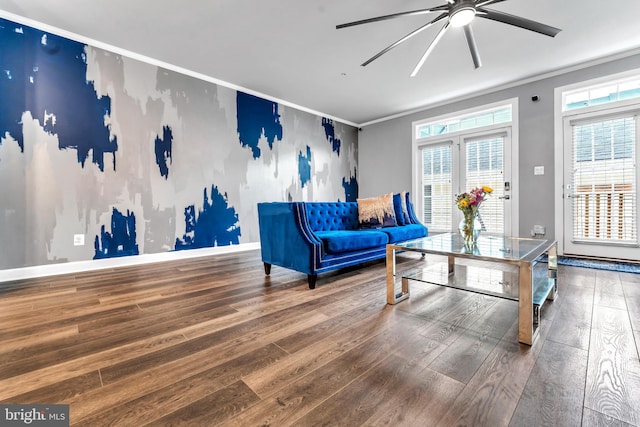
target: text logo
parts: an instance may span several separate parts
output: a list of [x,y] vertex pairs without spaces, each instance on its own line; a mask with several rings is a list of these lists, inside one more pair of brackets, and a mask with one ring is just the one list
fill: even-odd
[[69,427],[69,405],[62,405],[58,404],[54,405],[36,404],[0,404],[0,426],[4,427],[23,426],[50,427]]

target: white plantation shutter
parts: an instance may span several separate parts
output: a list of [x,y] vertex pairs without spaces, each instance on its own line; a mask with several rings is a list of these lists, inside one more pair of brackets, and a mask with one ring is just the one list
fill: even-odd
[[466,175],[465,192],[477,187],[490,186],[494,191],[481,205],[479,212],[486,231],[496,233],[504,233],[504,200],[499,198],[504,196],[504,172],[503,168],[504,156],[504,136],[500,135],[487,138],[465,140],[465,155]]
[[573,169],[570,195],[573,205],[573,219],[572,242],[589,242],[631,244],[637,243],[637,199],[636,143],[637,133],[636,116],[628,115],[623,117],[600,119],[595,121],[572,123],[572,163]]
[[453,195],[452,190],[452,169],[451,144],[443,145],[427,146],[421,149],[422,167],[422,183],[423,187],[422,202],[422,222],[428,227],[434,230],[452,230],[452,224]]

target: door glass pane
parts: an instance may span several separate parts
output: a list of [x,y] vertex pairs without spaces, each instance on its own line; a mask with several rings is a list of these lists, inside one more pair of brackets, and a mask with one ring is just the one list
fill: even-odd
[[503,168],[504,154],[504,136],[493,136],[484,138],[465,141],[465,156],[466,174],[464,191],[468,191],[474,188],[484,186],[490,186],[495,191],[482,204],[479,211],[484,228],[488,232],[504,234],[504,200],[499,198],[504,196],[504,173]]
[[423,210],[423,223],[433,230],[439,230],[443,231],[452,229],[452,214],[453,202],[451,172],[451,145],[440,145],[436,146],[429,146],[421,149],[422,158]]
[[637,239],[636,204],[636,185],[637,181],[636,162],[636,121],[634,116],[625,117],[572,125],[572,140],[573,138],[571,196],[573,207],[573,242],[635,243]]

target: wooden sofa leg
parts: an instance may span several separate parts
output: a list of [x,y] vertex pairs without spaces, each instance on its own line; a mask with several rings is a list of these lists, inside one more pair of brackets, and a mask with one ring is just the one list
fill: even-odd
[[264,265],[264,270],[266,275],[270,275],[271,268],[271,264],[265,262]]
[[317,275],[308,275],[308,281],[309,289],[315,289]]

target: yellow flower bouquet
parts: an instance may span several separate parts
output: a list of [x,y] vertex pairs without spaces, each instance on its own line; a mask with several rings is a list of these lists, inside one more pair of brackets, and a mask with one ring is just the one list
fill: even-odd
[[464,240],[465,247],[472,248],[476,243],[480,230],[473,226],[476,220],[480,206],[485,199],[493,192],[493,188],[486,186],[482,186],[456,196],[456,204],[458,208],[463,214],[464,218],[460,225],[460,231]]

